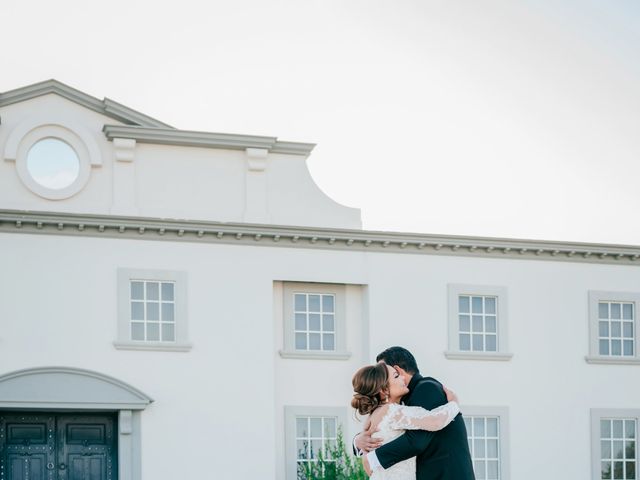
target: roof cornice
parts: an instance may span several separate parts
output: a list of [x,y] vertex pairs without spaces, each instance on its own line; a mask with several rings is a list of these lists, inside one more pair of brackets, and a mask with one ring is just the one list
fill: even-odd
[[15,210],[0,210],[0,232],[45,234],[190,242],[332,250],[481,257],[612,264],[640,265],[640,246],[545,241],[480,237],[454,236],[356,230],[199,221],[168,220],[159,218],[21,211]]
[[138,143],[146,143],[170,145],[243,150],[247,148],[256,148],[265,149],[272,153],[290,154],[308,156],[314,148],[316,144],[283,141],[279,141],[276,137],[218,133],[178,130],[166,124],[108,98],[100,100],[54,79],[49,80],[8,91],[0,94],[0,107],[17,103],[48,94],[56,94],[86,108],[127,124],[123,126],[113,125],[105,125],[103,131],[108,139],[121,138],[135,139]]
[[276,137],[218,133],[132,126],[104,125],[103,131],[107,139],[121,138],[134,139],[138,143],[144,143],[198,147],[243,150],[247,148],[254,148],[265,149],[273,153],[280,153],[302,155],[309,155],[316,144],[278,141]]
[[105,97],[102,103],[104,107],[104,111],[105,115],[115,118],[120,118],[124,120],[124,123],[131,123],[135,125],[153,127],[172,129],[173,127],[165,123],[159,121],[142,113],[132,109],[115,101]]
[[128,124],[140,125],[149,127],[172,128],[171,126],[107,98],[100,100],[56,80],[49,80],[8,91],[0,94],[0,107],[20,102],[48,94],[56,94],[84,107]]

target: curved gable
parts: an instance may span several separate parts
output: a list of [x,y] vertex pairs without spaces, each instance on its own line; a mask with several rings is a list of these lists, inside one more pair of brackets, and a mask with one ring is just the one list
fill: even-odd
[[[100,100],[55,80],[48,81],[0,93],[0,108],[3,117],[0,129],[0,206],[9,209],[48,212],[55,211],[78,214],[97,214],[155,218],[194,219],[207,221],[352,229],[362,229],[360,210],[339,204],[327,196],[313,180],[306,161],[315,144],[285,141],[276,137],[179,130],[109,99]],[[41,141],[50,138],[66,143],[75,154],[78,165],[77,174],[58,165],[54,174],[70,179],[64,188],[51,188],[37,179],[29,169],[27,160],[32,147]]]
[[82,369],[66,367],[43,367],[16,371],[0,376],[0,408],[22,408],[55,409],[65,408],[80,409],[137,410],[142,410],[154,400],[139,390],[119,380],[100,373]]

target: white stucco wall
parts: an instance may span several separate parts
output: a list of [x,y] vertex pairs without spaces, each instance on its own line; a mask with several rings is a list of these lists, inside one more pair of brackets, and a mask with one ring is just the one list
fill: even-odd
[[[589,351],[588,291],[640,292],[640,269],[629,262],[599,264],[574,257],[536,257],[443,255],[441,250],[406,249],[413,253],[387,253],[384,248],[332,247],[325,237],[321,247],[305,248],[302,241],[220,243],[183,241],[172,235],[146,237],[131,229],[120,237],[79,230],[78,226],[19,229],[13,221],[0,224],[0,374],[32,367],[59,365],[93,370],[125,381],[156,399],[141,415],[143,479],[200,478],[214,466],[218,478],[250,479],[285,478],[285,406],[342,407],[346,413],[345,435],[349,440],[360,428],[348,406],[352,395],[351,376],[360,366],[373,362],[377,353],[390,345],[402,345],[414,352],[424,375],[434,376],[458,391],[464,407],[509,407],[510,478],[530,480],[560,472],[561,478],[591,478],[590,408],[637,408],[640,404],[639,365],[591,365],[584,360]],[[249,171],[246,151],[137,143],[133,163],[115,161],[113,144],[101,133],[104,125],[119,122],[52,94],[0,107],[0,154],[15,127],[32,116],[50,115],[83,126],[98,145],[103,164],[92,168],[90,180],[82,191],[66,200],[50,201],[34,194],[17,178],[14,162],[0,160],[0,209],[103,215],[165,218],[307,226],[322,228],[360,228],[360,211],[338,205],[322,193],[309,174],[303,155],[269,153],[263,170]],[[188,281],[188,329],[193,348],[187,352],[117,350],[113,345],[117,335],[117,269],[185,271]],[[313,282],[346,285],[346,360],[283,358],[283,282]],[[454,360],[444,356],[448,346],[448,284],[490,285],[508,289],[508,361]]]
[[[373,361],[377,351],[397,343],[414,351],[423,374],[435,376],[458,391],[464,406],[509,406],[512,478],[533,479],[541,471],[562,471],[567,478],[587,478],[590,471],[589,408],[632,408],[640,404],[640,390],[635,366],[589,365],[584,358],[588,351],[587,292],[591,290],[633,291],[640,283],[640,273],[636,268],[601,265],[388,254],[373,254],[274,248],[16,234],[2,234],[0,291],[11,293],[1,302],[0,364],[4,372],[42,365],[63,365],[92,369],[118,378],[150,394],[156,400],[142,415],[144,478],[194,477],[213,460],[220,472],[234,478],[283,478],[284,459],[283,410],[286,405],[347,406],[351,395],[350,377],[359,366]],[[120,351],[111,346],[116,334],[116,268],[186,270],[189,284],[189,330],[194,349],[186,353]],[[277,302],[280,279],[353,284],[348,288],[349,316],[348,337],[349,361],[280,359],[283,332]],[[447,360],[442,352],[447,349],[447,283],[502,285],[508,287],[511,362]],[[246,462],[246,448],[254,447],[252,462]],[[180,458],[179,462],[157,462],[157,458]],[[359,426],[350,421],[349,438]]]

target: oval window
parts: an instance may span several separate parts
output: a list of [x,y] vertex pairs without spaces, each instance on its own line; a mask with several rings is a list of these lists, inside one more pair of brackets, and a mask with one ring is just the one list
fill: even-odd
[[80,172],[80,162],[76,153],[73,148],[63,141],[55,138],[45,138],[34,144],[30,149],[27,155],[27,169],[31,177],[39,184],[44,187],[57,190],[66,188],[76,181]]

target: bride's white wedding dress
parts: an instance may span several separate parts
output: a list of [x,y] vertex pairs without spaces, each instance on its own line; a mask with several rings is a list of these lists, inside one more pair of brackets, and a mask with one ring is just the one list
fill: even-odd
[[[393,403],[387,406],[387,410],[377,426],[378,431],[373,434],[374,438],[379,438],[386,444],[403,434],[405,430],[422,430],[435,431],[443,429],[453,420],[460,411],[457,402],[450,402],[432,410],[427,410],[421,407],[407,406]],[[416,458],[412,457],[396,464],[386,469],[378,469],[371,475],[370,480],[416,480]]]

